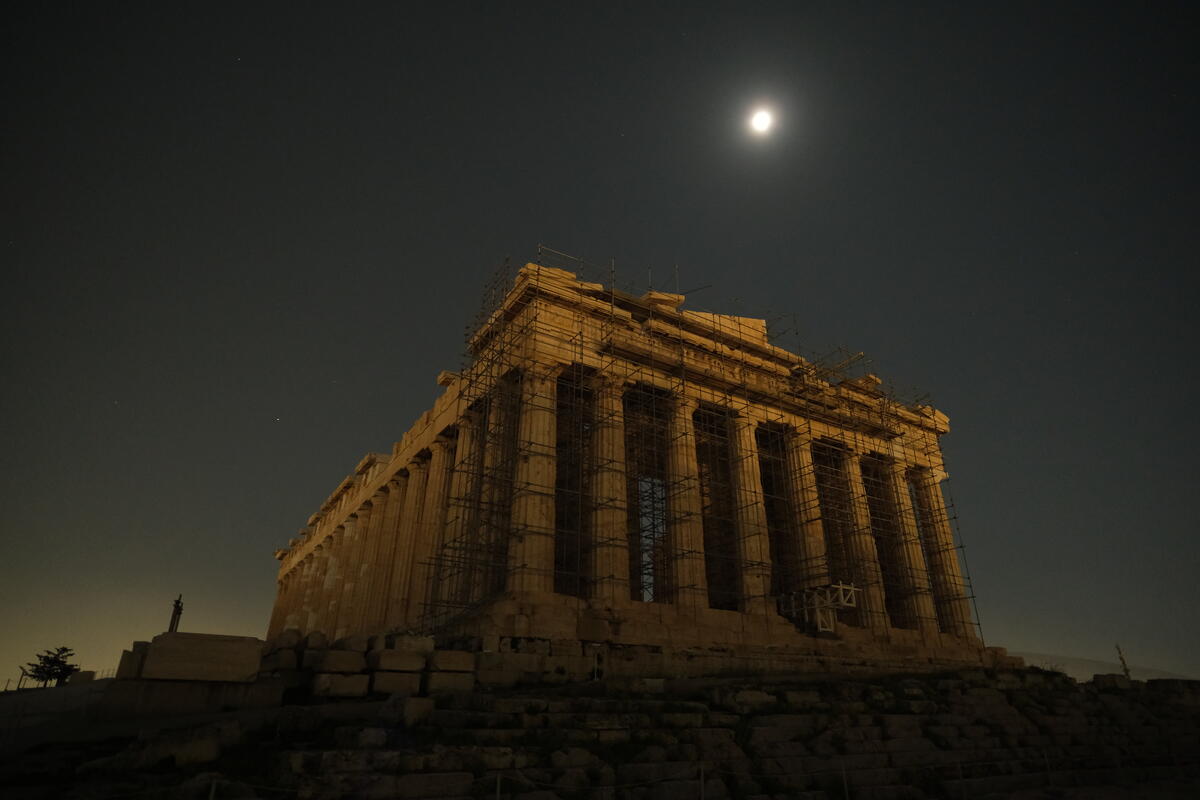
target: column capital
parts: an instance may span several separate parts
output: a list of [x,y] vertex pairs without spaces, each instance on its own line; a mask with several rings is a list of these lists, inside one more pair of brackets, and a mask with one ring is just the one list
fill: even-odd
[[699,407],[700,399],[693,396],[675,393],[673,396],[676,414],[682,414],[688,412],[695,412]]
[[520,366],[522,382],[531,381],[541,381],[556,380],[562,373],[566,369],[567,365],[563,364],[547,364],[539,362],[527,361]]
[[631,382],[624,375],[615,375],[604,373],[600,373],[592,378],[592,385],[597,393],[602,394],[616,395],[620,396],[624,394]]

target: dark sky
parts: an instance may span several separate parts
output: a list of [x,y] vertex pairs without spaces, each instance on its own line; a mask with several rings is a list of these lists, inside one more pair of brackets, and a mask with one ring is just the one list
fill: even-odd
[[[1119,641],[1133,663],[1200,676],[1196,438],[1197,106],[1196,30],[1181,8],[1163,4],[912,5],[908,4],[447,4],[435,13],[411,4],[221,4],[35,4],[5,13],[3,117],[3,400],[0,682],[41,648],[73,645],[86,668],[112,668],[121,648],[164,630],[175,594],[185,595],[184,630],[263,635],[274,593],[274,548],[287,541],[366,451],[388,449],[437,395],[436,373],[461,365],[462,337],[487,278],[505,255],[527,260],[540,242],[601,262],[615,258],[621,280],[666,288],[704,286],[687,307],[765,317],[794,314],[804,350],[864,349],[883,378],[923,390],[953,421],[945,448],[986,640],[1012,648],[1112,660]],[[759,101],[776,108],[779,125],[768,139],[751,139],[745,119]]]

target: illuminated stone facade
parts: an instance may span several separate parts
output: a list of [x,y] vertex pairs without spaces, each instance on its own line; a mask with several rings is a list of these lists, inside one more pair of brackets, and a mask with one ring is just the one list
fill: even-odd
[[469,368],[438,376],[444,392],[388,454],[368,454],[277,557],[281,563],[269,637],[289,628],[341,637],[419,630],[485,652],[505,653],[554,646],[578,659],[568,671],[579,675],[603,648],[614,671],[645,674],[819,668],[838,663],[919,664],[996,660],[1002,654],[982,648],[940,484],[946,477],[938,438],[948,431],[946,416],[929,406],[897,404],[871,375],[849,379],[771,344],[764,320],[682,310],[683,296],[654,291],[636,298],[561,270],[529,263],[473,335]]

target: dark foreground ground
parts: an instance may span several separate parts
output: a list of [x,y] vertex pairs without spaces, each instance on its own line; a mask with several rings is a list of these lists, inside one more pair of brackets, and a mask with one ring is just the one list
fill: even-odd
[[917,798],[1100,798],[1114,800],[1200,798],[1200,681],[1129,682],[1112,676],[1082,685],[1060,674],[1031,670],[995,673],[972,670],[937,676],[819,677],[612,682],[490,693],[301,705],[188,718],[64,727],[58,741],[26,748],[10,739],[0,762],[0,796],[8,800],[134,798],[520,798],[524,800],[639,800],[643,798],[882,800]]

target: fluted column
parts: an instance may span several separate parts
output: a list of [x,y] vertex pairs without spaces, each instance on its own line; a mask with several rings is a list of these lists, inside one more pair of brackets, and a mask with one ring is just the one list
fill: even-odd
[[447,496],[453,456],[452,441],[439,435],[430,445],[431,456],[428,469],[428,475],[420,523],[415,526],[414,546],[412,555],[406,619],[409,627],[416,628],[420,626],[425,615],[430,610],[426,607],[433,573],[431,560],[438,554],[445,522]]
[[284,628],[303,629],[307,623],[306,596],[309,590],[309,586],[311,575],[312,557],[310,553],[296,565],[293,570],[297,578],[293,594],[293,598],[284,621]]
[[323,628],[328,622],[328,612],[324,587],[330,559],[331,537],[327,536],[313,549],[314,565],[307,626],[305,632],[312,632],[316,631],[325,632]]
[[672,583],[674,603],[693,608],[707,608],[709,604],[705,565],[701,491],[696,449],[696,439],[693,416],[699,404],[694,398],[677,396],[669,428],[668,455],[668,483],[669,538],[672,563]]
[[342,612],[341,597],[345,576],[347,541],[354,532],[356,524],[356,517],[352,515],[335,528],[331,536],[331,544],[329,558],[324,585],[325,602],[327,610],[327,628],[325,632],[333,639],[340,638],[336,635]]
[[386,611],[394,564],[397,541],[397,530],[408,478],[407,473],[401,472],[377,494],[377,507],[382,505],[383,511],[377,518],[379,522],[378,527],[373,526],[372,543],[367,555],[368,568],[364,575],[365,593],[363,619],[364,630],[371,634],[386,632]]
[[787,437],[788,463],[792,504],[798,519],[799,588],[815,587],[830,584],[830,579],[825,534],[821,517],[820,504],[812,455],[812,439],[807,430],[792,430]]
[[629,543],[624,413],[623,402],[624,382],[620,380],[598,380],[595,387],[596,422],[594,431],[595,453],[595,474],[593,489],[595,502],[591,523],[593,542],[593,586],[592,597],[602,605],[616,607],[628,605],[630,601],[629,577]]
[[340,609],[337,627],[334,635],[335,639],[360,632],[359,610],[355,605],[354,601],[360,585],[359,580],[363,559],[363,550],[373,512],[373,508],[370,502],[366,502],[352,515],[353,525],[348,524],[345,536],[343,561],[341,569],[342,576],[340,598]]
[[378,556],[381,545],[381,533],[389,499],[388,485],[385,484],[373,494],[369,502],[370,514],[362,532],[355,569],[355,582],[354,593],[351,602],[354,612],[353,632],[365,634],[379,633],[368,619],[371,611],[370,602],[375,580],[379,570]]
[[557,370],[547,370],[534,367],[526,370],[522,376],[517,458],[511,519],[512,537],[509,549],[509,591],[523,593],[552,593],[554,588],[556,453],[556,392]]
[[732,473],[735,496],[735,512],[737,523],[742,592],[741,610],[750,613],[766,613],[771,586],[771,564],[768,526],[756,437],[757,422],[747,415],[733,417],[730,421],[733,436]]
[[855,583],[859,588],[859,615],[865,626],[877,631],[887,631],[888,621],[882,576],[877,549],[870,522],[870,512],[861,469],[860,455],[847,451],[844,455],[844,470],[847,477],[850,494],[850,504],[853,521],[853,531],[848,538],[846,545],[851,574],[855,576]]
[[479,507],[478,487],[482,467],[478,453],[479,433],[478,413],[469,410],[458,420],[454,463],[450,480],[446,517],[442,538],[448,550],[453,550],[458,563],[441,562],[439,572],[432,579],[432,589],[436,599],[452,598],[461,601],[476,568],[469,559],[468,537],[476,535]]
[[429,460],[415,459],[410,461],[407,468],[409,475],[397,531],[391,581],[386,600],[385,630],[404,630],[409,628],[407,616],[412,575],[412,566],[428,479]]
[[932,597],[930,580],[925,555],[922,549],[918,525],[903,466],[895,462],[888,462],[885,466],[888,491],[894,499],[899,533],[901,539],[899,551],[902,559],[902,582],[905,593],[904,603],[907,616],[924,632],[935,633],[939,630]]
[[925,548],[938,617],[943,631],[957,636],[971,638],[975,637],[968,599],[945,503],[940,484],[931,470],[919,469],[912,472],[921,521],[921,533],[925,539]]

